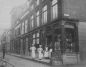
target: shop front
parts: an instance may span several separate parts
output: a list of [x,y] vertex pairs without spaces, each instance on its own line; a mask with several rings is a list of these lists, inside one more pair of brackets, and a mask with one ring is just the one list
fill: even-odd
[[73,21],[67,20],[69,21],[63,21],[61,22],[65,24],[61,25],[60,24],[60,28],[53,30],[55,31],[53,37],[54,41],[53,39],[53,44],[54,48],[52,53],[52,57],[51,60],[53,64],[58,64],[56,65],[61,64],[74,64],[78,63],[79,57],[79,51],[78,36],[78,28],[77,23],[79,22]]

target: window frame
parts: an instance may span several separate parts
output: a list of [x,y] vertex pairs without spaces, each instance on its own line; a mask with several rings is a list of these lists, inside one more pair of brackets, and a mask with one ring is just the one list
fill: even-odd
[[45,5],[44,7],[43,5],[42,12],[42,24],[46,24],[47,22],[48,17],[47,19],[48,12],[47,5]]
[[40,12],[38,10],[36,13],[36,26],[39,27],[40,25]]
[[32,15],[30,19],[30,28],[33,29],[34,27],[34,16]]
[[[57,2],[53,3],[54,0],[52,0],[52,2],[51,2],[51,20],[54,20],[55,19],[58,18],[58,0],[57,0]],[[55,10],[52,9],[56,8],[55,6],[57,6],[57,10],[56,10],[57,12],[55,12]],[[54,11],[54,12],[53,12]],[[56,13],[57,13],[57,14]],[[55,15],[55,16],[54,15]]]

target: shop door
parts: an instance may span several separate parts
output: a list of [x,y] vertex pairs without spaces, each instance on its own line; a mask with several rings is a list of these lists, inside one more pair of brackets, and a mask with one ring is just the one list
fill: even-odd
[[46,36],[47,40],[46,39],[47,43],[48,48],[51,48],[52,44],[52,35],[48,35]]

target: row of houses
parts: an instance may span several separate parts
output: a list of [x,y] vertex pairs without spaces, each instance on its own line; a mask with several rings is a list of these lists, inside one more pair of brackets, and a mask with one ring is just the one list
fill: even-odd
[[[81,44],[85,45],[85,41],[79,40],[85,38],[85,35],[81,35],[82,32],[86,33],[82,30],[82,31],[80,30],[85,28],[84,23],[80,23],[80,19],[79,21],[80,15],[78,19],[76,16],[78,16],[75,14],[79,12],[76,12],[75,8],[72,7],[74,2],[74,0],[72,2],[67,0],[63,1],[65,0],[28,0],[29,4],[27,7],[27,9],[18,17],[14,20],[16,14],[15,10],[12,14],[12,22],[11,27],[12,25],[10,32],[11,30],[10,37],[10,52],[13,53],[26,56],[31,56],[31,52],[30,48],[34,45],[35,48],[36,46],[36,55],[38,54],[37,51],[38,47],[39,49],[39,45],[41,45],[44,52],[45,50],[45,48],[48,47],[48,52],[51,48],[52,50],[52,56],[49,58],[48,58],[50,61],[52,57],[54,59],[51,61],[60,61],[60,62],[65,64],[66,63],[75,63],[79,62],[79,58],[83,60],[85,60],[85,50],[85,46],[84,47]],[[69,4],[70,2],[71,6],[70,8]],[[84,36],[83,38],[81,36]],[[67,58],[70,57],[70,59]],[[71,11],[72,8],[72,13]],[[78,5],[77,3],[76,5]],[[80,34],[79,33],[80,31]],[[80,38],[79,37],[80,35]]]
[[10,29],[6,29],[8,30],[5,30],[5,33],[4,31],[0,39],[0,41],[1,45],[0,43],[0,50],[2,51],[5,47],[6,51],[6,52],[10,52],[10,33],[11,33]]

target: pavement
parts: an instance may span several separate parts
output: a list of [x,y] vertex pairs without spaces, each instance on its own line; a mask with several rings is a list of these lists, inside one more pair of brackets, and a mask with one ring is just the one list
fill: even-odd
[[9,62],[10,63],[16,67],[51,67],[51,66],[43,64],[36,62],[35,62],[28,60],[16,57],[8,55],[5,56],[10,60],[8,60]]
[[[6,54],[5,59],[5,60],[11,64],[10,67],[14,66],[15,67],[52,67],[52,66],[40,63],[31,61],[32,60],[28,60],[18,57],[17,57],[10,55]],[[0,53],[0,56],[2,56],[2,53]]]
[[9,55],[17,57],[28,60],[33,61],[35,61],[43,64],[50,65],[50,60],[49,59],[45,59],[39,60],[38,58],[32,59],[32,57],[23,55],[22,56],[17,54],[11,54],[13,53],[9,54],[7,55]]
[[[5,58],[7,61],[15,67],[86,67],[86,63],[82,64],[69,65],[60,65],[54,66],[41,63],[40,63],[36,61],[35,62],[28,59],[27,61],[25,58],[17,57],[19,56],[6,55]],[[2,55],[1,53],[0,56]],[[12,67],[12,66],[11,65],[11,67]]]

